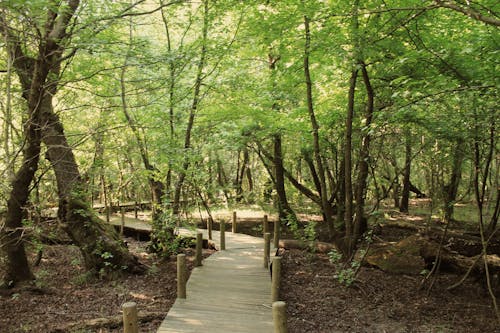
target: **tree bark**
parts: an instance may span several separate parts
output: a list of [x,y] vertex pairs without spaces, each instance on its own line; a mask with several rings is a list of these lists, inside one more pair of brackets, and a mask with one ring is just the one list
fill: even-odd
[[330,237],[333,238],[335,232],[333,220],[334,213],[330,203],[325,176],[325,170],[322,159],[321,152],[319,134],[319,127],[314,110],[313,102],[312,85],[309,62],[311,36],[310,31],[310,20],[306,14],[304,18],[305,45],[304,50],[304,72],[306,87],[307,107],[312,128],[313,140],[314,159],[316,163],[317,171],[317,182],[319,182],[319,193],[321,200],[321,204],[323,215],[329,229]]
[[281,134],[273,134],[274,152],[273,158],[274,172],[274,176],[276,191],[277,191],[278,201],[279,221],[286,221],[291,218],[292,219],[296,219],[295,213],[291,208],[288,202],[285,187],[285,181],[283,160],[282,151]]
[[101,274],[106,274],[110,271],[126,271],[134,273],[142,273],[144,268],[131,253],[130,254],[112,227],[103,223],[95,214],[90,206],[86,201],[84,187],[73,152],[66,139],[63,127],[57,115],[53,112],[52,105],[42,111],[42,141],[47,147],[47,157],[55,173],[58,187],[59,205],[58,217],[62,223],[62,227],[80,250],[84,259],[85,267],[90,271]]
[[369,173],[370,148],[371,138],[371,134],[370,129],[372,121],[374,109],[374,93],[366,67],[366,64],[361,63],[361,68],[363,80],[367,95],[367,99],[364,118],[365,117],[364,129],[362,132],[362,141],[358,163],[358,174],[356,186],[356,212],[354,222],[353,239],[350,243],[352,247],[356,242],[367,229],[367,220],[364,214],[364,210],[367,187],[367,181]]
[[403,188],[401,201],[399,209],[403,213],[409,213],[409,197],[411,189],[410,190],[411,184],[410,180],[411,170],[411,135],[409,130],[407,128],[405,138],[405,165],[403,179]]
[[191,139],[193,126],[199,103],[201,87],[204,77],[203,73],[205,66],[207,55],[207,41],[209,17],[209,7],[208,0],[204,0],[203,3],[204,12],[203,16],[202,39],[202,45],[200,53],[200,58],[198,63],[197,72],[195,80],[193,98],[190,110],[187,127],[186,128],[184,144],[185,158],[174,189],[174,198],[172,208],[173,215],[178,217],[180,210],[180,198],[182,189],[190,163],[189,158],[189,150],[191,147]]
[[354,113],[355,94],[355,90],[358,72],[358,71],[355,67],[351,73],[350,83],[348,97],[348,104],[346,121],[344,157],[345,167],[344,171],[345,189],[345,212],[344,216],[345,230],[345,237],[346,249],[351,249],[353,246],[353,240],[351,236],[353,235],[353,195],[352,172],[352,129]]
[[[110,270],[119,271],[143,272],[143,266],[138,263],[137,258],[131,255],[113,230],[98,219],[90,206],[86,201],[83,183],[71,148],[66,139],[62,125],[52,106],[52,98],[56,93],[58,88],[61,64],[63,60],[64,44],[70,37],[66,31],[80,3],[75,0],[68,0],[66,4],[60,4],[59,13],[52,8],[48,9],[47,21],[45,25],[45,34],[40,38],[37,59],[27,57],[20,48],[16,48],[22,61],[13,62],[24,91],[23,95],[28,101],[28,111],[35,110],[39,112],[42,142],[47,146],[47,157],[53,168],[56,176],[59,199],[59,210],[58,214],[62,227],[79,247],[85,261],[86,269],[98,273],[105,273]],[[17,37],[11,36],[17,41]]]
[[[130,50],[128,50],[124,63],[121,69],[120,76],[122,110],[129,126],[134,134],[139,150],[144,167],[148,172],[147,176],[149,185],[151,190],[152,207],[153,214],[152,218],[155,220],[158,219],[158,210],[161,210],[162,200],[165,193],[165,188],[164,184],[156,179],[156,176],[159,170],[151,163],[145,141],[141,136],[135,120],[129,110],[126,94],[126,87],[125,76],[128,65],[129,54]],[[131,48],[132,42],[132,22],[131,20],[129,31],[129,42]]]
[[451,221],[453,217],[454,207],[457,195],[461,177],[462,171],[462,164],[465,157],[463,147],[463,140],[461,139],[457,142],[453,152],[453,157],[451,174],[449,183],[445,185],[443,189],[444,195],[444,215],[445,221]]

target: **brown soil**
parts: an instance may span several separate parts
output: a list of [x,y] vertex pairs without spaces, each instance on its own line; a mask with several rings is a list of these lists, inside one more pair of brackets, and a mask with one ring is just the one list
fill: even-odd
[[[357,280],[349,287],[340,284],[337,278],[336,266],[330,262],[326,254],[313,254],[298,250],[287,250],[283,252],[282,285],[282,299],[288,303],[289,333],[323,332],[500,332],[489,297],[479,282],[470,280],[453,292],[446,291],[446,287],[457,281],[459,277],[455,275],[441,274],[430,293],[425,288],[420,289],[421,276],[391,275],[377,269],[365,267],[361,268]],[[82,327],[85,322],[92,319],[120,317],[122,304],[129,301],[137,302],[140,312],[152,314],[148,320],[140,324],[140,332],[155,332],[176,298],[176,269],[175,256],[161,261],[145,251],[146,243],[127,239],[131,251],[138,255],[141,261],[150,267],[149,272],[141,276],[128,276],[109,281],[88,279],[82,266],[79,251],[74,246],[58,245],[44,246],[42,263],[34,270],[38,278],[35,286],[14,289],[0,293],[0,333],[32,332],[41,333],[59,332],[90,333],[121,332],[122,328],[114,324],[91,329]],[[194,252],[188,248],[188,266],[192,269]],[[204,255],[209,255],[211,251],[206,250]]]
[[[148,273],[142,276],[130,275],[109,281],[90,279],[81,265],[79,250],[73,246],[52,245],[44,248],[42,262],[34,270],[37,280],[34,286],[26,286],[4,291],[0,295],[0,333],[30,332],[43,333],[68,332],[89,333],[122,332],[123,328],[111,322],[105,327],[90,329],[83,327],[84,322],[100,318],[109,319],[121,315],[121,307],[123,303],[131,301],[136,302],[140,312],[153,314],[148,322],[140,324],[140,332],[155,332],[176,298],[176,256],[161,261],[145,251],[146,243],[127,239],[131,251],[138,255],[141,261],[149,267]],[[189,271],[193,268],[194,252],[191,248],[186,250]],[[204,256],[208,256],[213,251],[204,249]]]
[[441,274],[429,295],[426,288],[419,289],[422,278],[413,276],[387,274],[377,269],[362,267],[359,272],[358,279],[349,287],[342,285],[336,277],[336,267],[329,260],[327,255],[321,254],[312,255],[300,250],[288,250],[283,253],[282,275],[282,299],[288,303],[289,333],[317,332],[333,333],[338,332],[465,332],[500,332],[491,301],[486,290],[474,281],[469,281],[453,292],[446,291],[446,287],[456,282],[460,278],[455,275]]

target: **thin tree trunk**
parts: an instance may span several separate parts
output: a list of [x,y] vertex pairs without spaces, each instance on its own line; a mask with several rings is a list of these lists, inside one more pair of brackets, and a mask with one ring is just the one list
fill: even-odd
[[[34,94],[30,94],[30,99],[28,102],[28,112],[30,117],[25,127],[25,139],[22,165],[15,175],[7,203],[7,208],[5,224],[0,233],[1,244],[3,252],[6,254],[6,263],[4,281],[4,286],[12,287],[19,282],[26,281],[34,279],[26,255],[23,236],[24,232],[24,227],[22,223],[24,206],[27,204],[30,192],[30,184],[31,184],[38,166],[41,140],[40,121],[40,111],[47,102],[47,98]],[[32,84],[32,88],[44,94],[41,81],[45,80],[47,74],[37,67]]]
[[453,151],[453,155],[452,168],[451,175],[449,183],[444,186],[444,215],[445,221],[450,222],[453,218],[454,206],[458,192],[462,171],[462,166],[465,155],[463,148],[463,141],[461,138],[457,143]]
[[353,241],[352,236],[354,231],[353,228],[353,195],[352,172],[352,129],[354,112],[355,94],[355,90],[358,72],[358,69],[353,69],[351,73],[350,84],[348,96],[348,105],[346,121],[344,157],[345,167],[344,171],[345,187],[345,212],[344,216],[346,249],[351,249],[353,246]]
[[[12,111],[11,102],[12,96],[11,91],[12,85],[13,59],[15,56],[10,48],[7,48],[6,71],[6,87],[5,96],[6,100],[4,114],[3,125],[3,135],[4,157],[4,164],[6,167],[7,180],[8,178],[10,182],[14,180],[15,172],[10,149],[12,128]],[[8,40],[7,34],[4,34],[5,39],[4,41],[6,45],[9,41]]]
[[323,215],[329,229],[330,237],[334,236],[333,210],[331,205],[329,202],[329,198],[325,176],[325,170],[322,159],[321,152],[319,134],[319,125],[316,118],[313,104],[312,83],[309,65],[310,45],[311,39],[309,19],[307,15],[304,16],[305,37],[304,60],[304,71],[306,87],[307,106],[313,133],[313,141],[314,159],[316,163],[317,170],[320,189],[319,193],[320,195]]
[[405,142],[405,163],[403,179],[403,188],[401,201],[399,209],[401,213],[409,213],[409,199],[411,183],[410,181],[411,171],[411,159],[412,161],[411,152],[411,134],[409,129],[406,129]]
[[[122,109],[128,124],[132,131],[135,137],[145,169],[148,171],[148,182],[151,190],[151,194],[153,211],[153,219],[158,219],[158,212],[161,211],[162,199],[164,195],[164,184],[156,179],[157,169],[150,161],[145,141],[141,136],[135,120],[129,111],[126,94],[126,87],[125,76],[128,65],[128,61],[130,49],[129,49],[120,73],[121,100],[122,104]],[[132,21],[130,21],[129,32],[129,47],[132,48]]]
[[182,189],[190,163],[188,154],[191,147],[191,141],[192,131],[194,124],[195,117],[197,112],[200,99],[201,86],[204,78],[203,73],[205,66],[207,54],[207,41],[209,17],[209,0],[204,0],[203,3],[204,12],[203,16],[202,39],[202,45],[200,53],[200,58],[198,63],[197,72],[195,80],[193,97],[186,129],[184,143],[185,158],[174,189],[174,198],[172,208],[173,215],[178,217],[180,210],[180,198]]
[[367,95],[367,100],[365,112],[365,119],[364,126],[367,130],[363,132],[360,153],[357,170],[358,174],[356,188],[356,212],[354,222],[353,238],[350,244],[352,247],[367,229],[367,221],[364,215],[364,210],[367,187],[367,181],[369,173],[370,147],[371,139],[370,128],[372,121],[374,109],[374,93],[366,67],[365,63],[361,63],[361,68],[363,80]]
[[[483,213],[486,183],[492,158],[493,149],[492,144],[494,140],[493,136],[490,136],[490,146],[486,158],[482,181],[480,180],[481,168],[481,161],[479,129],[477,114],[474,114],[475,122],[475,134],[473,148],[474,146],[474,156],[473,160],[474,164],[474,178],[473,178],[475,197],[478,210],[479,233],[480,232],[482,247],[482,255],[485,271],[485,275],[488,289],[497,318],[500,324],[500,311],[496,300],[496,296],[493,291],[488,262],[487,257],[488,256]],[[494,126],[492,125],[490,129],[490,134],[494,133]]]
[[274,152],[273,160],[274,170],[274,175],[275,185],[277,193],[278,199],[278,205],[279,217],[280,221],[286,221],[289,219],[295,219],[295,213],[291,208],[288,202],[285,187],[285,181],[283,161],[281,135],[279,134],[273,134]]
[[[170,144],[174,146],[175,140],[175,116],[174,111],[175,99],[176,77],[177,74],[176,69],[176,65],[174,61],[170,59],[169,64],[169,89],[168,93],[169,99],[168,98],[169,120],[169,128]],[[168,20],[163,7],[161,11],[162,19],[164,24],[167,41],[167,50],[170,54],[172,51],[172,44]],[[168,197],[168,201],[171,202],[172,170],[172,163],[169,159],[166,180],[166,191],[165,195]],[[160,5],[164,6],[164,1],[160,0]]]

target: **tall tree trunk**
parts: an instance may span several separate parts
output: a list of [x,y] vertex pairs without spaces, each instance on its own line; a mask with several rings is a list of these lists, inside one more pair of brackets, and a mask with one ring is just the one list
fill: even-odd
[[290,219],[296,219],[295,213],[291,208],[288,202],[285,187],[285,181],[283,161],[281,135],[279,134],[273,134],[274,151],[273,160],[274,169],[274,173],[275,187],[277,192],[278,200],[278,204],[279,218],[281,222]]
[[445,221],[450,222],[453,218],[454,206],[458,192],[462,171],[462,166],[465,155],[463,147],[462,147],[464,142],[461,138],[456,144],[453,150],[453,157],[451,174],[449,183],[444,185],[443,192],[444,190],[444,215]]
[[[243,150],[243,160],[241,163],[241,167],[237,169],[236,190],[236,201],[240,203],[243,198],[243,181],[247,171],[249,168],[248,163],[249,165],[249,156],[248,149],[245,147]],[[238,158],[238,164],[240,164],[239,161],[239,155]]]
[[358,70],[354,68],[351,73],[350,83],[348,97],[348,104],[346,122],[344,149],[344,160],[345,166],[344,170],[345,190],[345,212],[344,216],[345,232],[345,244],[344,248],[350,256],[349,250],[353,247],[353,241],[352,237],[353,233],[353,194],[352,171],[352,129],[354,113],[355,92]]
[[[473,160],[474,174],[473,181],[475,197],[478,210],[478,223],[482,246],[482,256],[484,265],[484,269],[488,290],[491,297],[492,301],[498,321],[500,322],[500,313],[496,298],[496,296],[493,291],[492,284],[487,256],[488,256],[487,245],[483,213],[487,179],[490,171],[490,165],[493,157],[494,145],[494,136],[495,130],[494,121],[490,125],[489,147],[488,152],[485,157],[484,166],[484,170],[481,170],[481,153],[480,144],[481,140],[479,127],[480,127],[478,115],[474,109],[474,136],[473,149],[474,153]],[[482,178],[480,176],[482,172]]]
[[346,191],[345,168],[346,165],[345,160],[345,153],[340,162],[340,164],[337,178],[339,183],[337,190],[337,212],[336,216],[337,224],[339,225],[339,229],[345,232],[345,221],[344,219],[346,207]]
[[[12,160],[11,148],[10,147],[12,139],[12,130],[13,126],[12,121],[12,86],[13,64],[14,59],[15,55],[11,49],[7,47],[6,68],[6,76],[5,105],[3,121],[3,133],[4,163],[6,167],[6,173],[8,181],[13,181],[15,175],[14,164]],[[9,43],[8,39],[7,34],[4,34],[4,40],[5,44]],[[0,24],[2,23],[0,20]]]
[[405,129],[405,162],[403,178],[403,187],[401,201],[399,209],[402,213],[409,213],[409,197],[411,189],[411,183],[410,179],[411,173],[411,159],[412,161],[411,152],[412,145],[411,140],[411,134],[409,129]]
[[182,188],[185,180],[190,163],[189,160],[189,150],[191,147],[191,141],[192,131],[194,124],[195,117],[197,112],[200,99],[200,92],[204,77],[203,73],[205,66],[207,54],[207,42],[209,18],[209,0],[203,0],[203,9],[204,11],[203,16],[202,39],[201,45],[200,58],[198,63],[197,72],[195,80],[193,98],[191,106],[187,125],[185,134],[184,145],[185,156],[181,171],[179,173],[178,179],[175,185],[172,209],[173,214],[178,217],[180,212],[180,201]]
[[307,15],[304,16],[305,37],[304,60],[303,58],[304,66],[304,71],[306,87],[307,107],[312,128],[313,138],[314,159],[316,163],[319,183],[319,191],[324,219],[329,229],[330,235],[333,239],[334,233],[334,228],[333,217],[334,213],[331,205],[329,201],[329,196],[325,176],[325,170],[322,159],[321,152],[319,134],[319,125],[316,118],[313,104],[312,83],[309,65],[310,45],[311,39],[309,19]]
[[355,243],[367,229],[367,220],[364,214],[364,210],[367,187],[367,181],[369,173],[371,133],[370,129],[372,121],[374,109],[374,93],[366,67],[366,64],[360,62],[363,80],[367,95],[367,99],[364,118],[365,118],[364,126],[367,131],[362,131],[362,140],[357,170],[358,174],[356,186],[356,212],[354,222],[353,239],[350,243],[353,247]]
[[105,224],[98,218],[86,200],[84,187],[73,152],[66,139],[63,127],[57,115],[53,111],[51,103],[42,111],[42,141],[47,147],[47,157],[51,164],[56,176],[59,200],[59,208],[58,217],[62,223],[62,227],[79,248],[84,259],[85,267],[90,271],[101,274],[106,274],[110,271],[126,271],[136,273],[143,272],[144,268],[127,249],[119,238],[112,226]]
[[55,172],[57,183],[59,199],[59,217],[63,228],[74,242],[79,246],[85,261],[86,268],[91,271],[103,273],[109,270],[119,271],[124,270],[134,272],[143,271],[143,266],[138,263],[136,258],[129,253],[112,228],[98,219],[87,201],[84,190],[84,186],[71,148],[67,142],[62,125],[57,115],[53,112],[52,97],[57,93],[61,64],[63,60],[64,44],[70,37],[66,31],[79,5],[79,0],[69,0],[65,3],[60,3],[60,7],[49,7],[45,27],[45,34],[40,38],[37,59],[28,57],[22,51],[18,37],[11,35],[17,55],[14,64],[24,91],[23,95],[28,101],[28,109],[39,112],[41,131],[41,140],[47,147],[47,156]]
[[[175,140],[175,117],[174,112],[175,100],[176,78],[177,73],[175,61],[171,60],[169,62],[169,88],[168,92],[169,128],[169,134],[170,144],[174,146]],[[163,7],[161,10],[162,19],[164,24],[167,41],[167,50],[170,54],[172,51],[172,43],[170,31],[169,24],[165,11],[165,7]],[[165,194],[167,197],[169,203],[172,199],[171,195],[172,177],[172,163],[169,159],[165,186],[166,188]],[[160,5],[164,6],[164,0],[160,0]]]
[[121,69],[120,76],[122,110],[129,126],[134,134],[139,150],[144,167],[148,172],[147,177],[151,192],[153,219],[157,220],[159,211],[161,211],[162,199],[164,195],[164,184],[156,178],[159,170],[150,162],[149,156],[146,144],[140,133],[135,120],[129,110],[127,100],[125,76],[128,65],[129,54],[131,50],[133,40],[132,39],[132,20],[130,20],[129,31],[129,43],[130,43],[124,63]]
[[219,154],[215,153],[216,164],[217,174],[216,178],[217,180],[217,184],[222,191],[226,200],[226,202],[229,202],[230,198],[230,196],[227,190],[228,182],[228,181],[224,167],[220,159]]
[[[7,205],[5,224],[1,230],[0,235],[0,243],[3,251],[6,255],[6,263],[4,281],[4,286],[10,287],[21,281],[26,281],[34,279],[26,255],[24,244],[23,210],[27,203],[29,197],[31,184],[38,166],[41,140],[40,121],[40,111],[46,104],[48,99],[38,94],[30,93],[28,103],[28,107],[29,121],[26,123],[24,131],[25,140],[23,152],[23,159],[21,167],[16,173],[12,183]],[[33,77],[32,86],[33,90],[45,94],[43,90],[41,81],[43,82],[47,74],[37,66]]]

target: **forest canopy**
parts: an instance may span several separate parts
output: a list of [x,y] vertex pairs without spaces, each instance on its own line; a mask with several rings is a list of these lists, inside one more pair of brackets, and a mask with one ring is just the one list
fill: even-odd
[[157,237],[169,237],[186,210],[241,204],[255,204],[274,208],[283,224],[292,224],[305,206],[322,216],[326,231],[322,238],[333,243],[349,258],[383,203],[390,202],[400,211],[408,213],[409,196],[428,197],[444,221],[453,221],[456,202],[473,202],[478,211],[476,225],[484,238],[495,233],[499,214],[498,88],[500,7],[497,1],[400,0],[338,1],[317,0],[255,1],[209,0],[63,1],[43,0],[35,1],[7,0],[0,2],[0,123],[2,136],[0,150],[0,209],[5,218],[1,240],[10,270],[5,282],[32,279],[22,242],[28,214],[40,215],[45,211],[58,206],[58,220],[73,242],[80,247],[87,267],[101,274],[118,271],[140,272],[144,269],[120,242],[116,233],[93,212],[93,205],[99,203],[107,207],[118,202],[152,202]]

